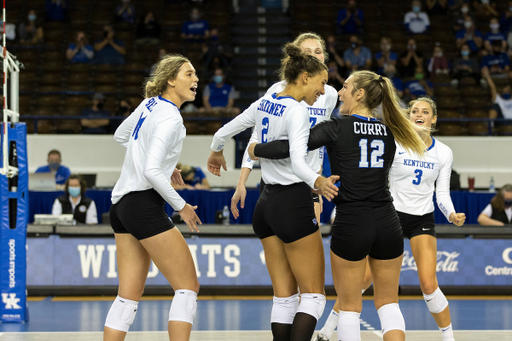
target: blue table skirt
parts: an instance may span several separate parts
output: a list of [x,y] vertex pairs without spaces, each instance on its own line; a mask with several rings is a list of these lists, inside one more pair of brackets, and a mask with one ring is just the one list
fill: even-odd
[[[234,190],[213,191],[199,190],[181,190],[179,193],[187,203],[198,206],[197,213],[203,223],[210,224],[215,223],[215,211],[222,210],[225,205],[230,206],[231,198],[234,194]],[[451,191],[451,195],[456,211],[465,213],[467,217],[466,224],[477,224],[477,217],[488,204],[495,194],[486,192]],[[50,214],[54,200],[64,193],[60,191],[52,192],[44,192],[30,191],[29,196],[29,223],[34,222],[34,214]],[[235,221],[231,214],[231,224],[251,224],[254,208],[259,197],[259,191],[256,189],[248,189],[244,209],[240,211],[240,217]],[[85,194],[96,202],[98,213],[98,219],[101,224],[101,214],[109,211],[111,203],[111,190],[90,190]],[[324,200],[324,210],[321,217],[321,222],[328,223],[334,206],[331,202]],[[447,220],[435,204],[435,220],[437,224],[446,224]],[[166,211],[170,215],[174,212],[169,205],[166,205]]]

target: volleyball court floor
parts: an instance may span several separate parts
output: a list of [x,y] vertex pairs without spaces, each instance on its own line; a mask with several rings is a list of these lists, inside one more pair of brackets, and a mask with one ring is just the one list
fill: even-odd
[[[19,341],[102,340],[102,332],[104,321],[114,297],[36,297],[29,299],[29,322],[21,324],[15,323],[0,323],[0,341]],[[195,341],[226,340],[246,340],[251,341],[272,340],[269,321],[272,304],[272,298],[268,296],[203,296],[199,299],[191,340]],[[461,296],[448,296],[456,341],[494,340],[512,341],[512,296],[491,296],[487,297]],[[147,297],[140,302],[138,312],[126,339],[128,341],[167,341],[167,320],[171,297]],[[402,296],[400,304],[407,326],[407,340],[420,341],[441,341],[441,335],[421,296]],[[361,317],[362,340],[382,340],[378,316],[373,305],[372,297],[365,297]],[[318,330],[323,325],[334,303],[335,297],[329,296],[324,313],[318,324]],[[331,340],[337,340],[335,332]]]

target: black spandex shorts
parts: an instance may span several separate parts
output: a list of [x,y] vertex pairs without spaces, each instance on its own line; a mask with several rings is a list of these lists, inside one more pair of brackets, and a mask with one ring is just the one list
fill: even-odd
[[118,203],[111,206],[110,213],[110,219],[111,225],[115,233],[129,233],[139,240],[148,238],[174,228],[175,226],[164,210],[165,200],[153,189],[133,192],[124,195]]
[[319,194],[315,193],[312,192],[312,198],[314,203],[320,203]]
[[310,187],[304,183],[297,183],[290,185],[272,185],[266,184],[262,193],[256,205],[253,217],[253,228],[256,235],[261,239],[275,235],[281,239],[284,243],[290,243],[296,241],[313,233],[319,229],[315,216]]
[[338,256],[346,260],[353,261],[358,261],[363,259],[368,255],[374,259],[385,260],[393,259],[402,256],[404,248],[403,235],[398,216],[391,202],[375,203],[367,202],[344,203],[337,206],[336,217],[332,227],[331,251]]
[[403,232],[403,235],[409,239],[419,235],[430,235],[436,238],[435,225],[434,212],[429,213],[421,216],[413,215],[401,212],[397,212],[399,217]]

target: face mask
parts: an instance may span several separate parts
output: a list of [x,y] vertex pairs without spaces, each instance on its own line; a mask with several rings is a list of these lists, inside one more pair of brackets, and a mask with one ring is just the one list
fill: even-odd
[[489,0],[481,0],[481,3],[484,4],[489,4]]
[[351,42],[351,47],[352,49],[356,49],[359,45],[357,42],[353,42],[352,44]]
[[97,104],[97,108],[101,110],[102,108],[103,110],[104,105],[105,104],[101,102]]
[[408,48],[410,50],[416,50],[416,45],[409,45]]
[[210,38],[212,42],[215,42],[219,40],[219,37],[217,36],[211,36],[211,38]]
[[490,26],[491,30],[496,31],[500,30],[499,29],[499,24],[490,24]]
[[216,76],[212,76],[214,77],[212,78],[215,83],[218,84],[222,83],[223,81],[223,76],[219,75],[214,75]]
[[81,187],[68,187],[68,191],[71,196],[75,198],[79,196],[81,193]]
[[36,15],[29,15],[28,18],[30,21],[35,21],[36,19]]
[[511,94],[502,94],[502,95],[501,97],[506,100],[512,99],[510,98],[512,97]]
[[512,206],[512,199],[508,199],[504,200],[505,207],[507,208]]
[[195,21],[199,19],[199,15],[197,14],[192,14],[191,17],[193,21]]
[[416,13],[420,12],[420,8],[421,10],[420,6],[413,6],[413,11]]
[[462,7],[461,10],[461,12],[465,14],[468,13],[469,9],[468,7]]
[[472,22],[468,21],[465,21],[464,24],[465,27],[468,28],[469,28],[473,25]]
[[123,113],[128,111],[129,109],[129,107],[125,106],[120,106],[119,108],[121,113],[122,111]]
[[438,54],[437,52],[437,57],[442,57],[443,56],[443,52],[439,52]]
[[422,80],[424,78],[424,74],[422,73],[416,73],[415,75],[415,79],[420,80]]
[[462,50],[461,53],[462,56],[464,57],[468,57],[470,55],[470,51],[466,50]]
[[60,163],[58,162],[51,162],[53,163],[49,163],[49,165],[50,169],[55,170],[56,170],[60,167]]

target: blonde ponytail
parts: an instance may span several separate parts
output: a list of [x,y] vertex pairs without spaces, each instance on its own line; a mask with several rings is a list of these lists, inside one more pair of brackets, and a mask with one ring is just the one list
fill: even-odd
[[161,59],[157,64],[152,74],[146,80],[144,87],[144,97],[147,98],[154,97],[162,94],[166,89],[168,84],[168,80],[174,80],[177,76],[182,65],[188,62],[190,63],[189,59],[181,55],[175,54],[177,55],[167,55],[161,58]]

